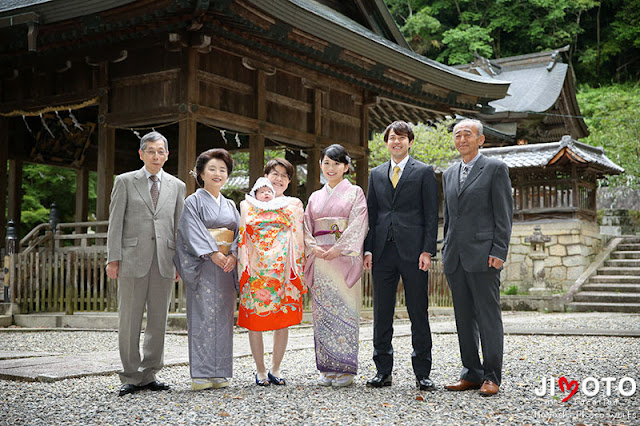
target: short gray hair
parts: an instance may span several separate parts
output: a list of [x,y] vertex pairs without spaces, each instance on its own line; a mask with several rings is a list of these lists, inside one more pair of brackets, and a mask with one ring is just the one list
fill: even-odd
[[475,127],[478,136],[484,135],[483,134],[483,126],[482,122],[476,119],[463,119],[455,125],[453,129],[453,133],[455,133],[455,130],[459,125],[464,124],[470,124],[474,127]]
[[140,150],[143,151],[145,150],[147,142],[155,142],[160,140],[164,142],[165,149],[168,153],[168,142],[166,138],[160,133],[156,131],[153,131],[146,134],[141,138],[140,143]]

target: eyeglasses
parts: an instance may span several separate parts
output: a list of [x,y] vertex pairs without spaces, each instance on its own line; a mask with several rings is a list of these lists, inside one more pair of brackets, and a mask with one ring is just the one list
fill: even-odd
[[148,155],[150,156],[154,156],[157,155],[161,157],[166,155],[167,153],[167,151],[161,150],[156,151],[154,150],[147,150],[143,151]]
[[268,175],[275,178],[279,177],[284,180],[288,180],[289,178],[288,174],[281,174],[276,171],[271,171]]

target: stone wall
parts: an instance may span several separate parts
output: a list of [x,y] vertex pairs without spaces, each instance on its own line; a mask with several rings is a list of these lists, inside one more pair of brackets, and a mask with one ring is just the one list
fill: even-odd
[[524,239],[533,233],[535,225],[540,225],[542,234],[550,237],[550,241],[545,245],[545,251],[548,256],[545,261],[545,267],[547,287],[554,292],[562,292],[568,290],[590,264],[603,245],[601,237],[597,223],[582,221],[575,219],[548,219],[539,221],[521,222],[514,222],[508,258],[502,276],[502,289],[506,290],[513,285],[517,285],[520,292],[528,291],[533,282],[533,266],[532,261],[528,256],[531,251],[531,247]]

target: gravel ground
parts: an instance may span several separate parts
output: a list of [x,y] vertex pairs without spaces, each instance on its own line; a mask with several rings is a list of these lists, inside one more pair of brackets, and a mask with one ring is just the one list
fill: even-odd
[[[188,366],[163,368],[159,378],[172,384],[172,390],[167,392],[142,392],[120,398],[116,395],[120,384],[117,375],[96,376],[45,383],[19,382],[0,380],[0,424],[12,425],[33,424],[352,424],[488,424],[502,423],[535,424],[549,423],[576,424],[640,424],[640,389],[631,396],[621,395],[618,390],[619,379],[632,377],[640,388],[639,366],[640,340],[635,338],[576,336],[506,336],[503,384],[497,397],[483,398],[474,391],[459,393],[445,391],[441,386],[456,379],[459,373],[460,361],[456,335],[434,334],[432,378],[440,388],[434,392],[420,392],[416,390],[410,362],[411,344],[409,336],[394,339],[396,358],[393,387],[381,389],[367,389],[364,382],[376,372],[371,359],[372,343],[364,340],[360,348],[360,370],[354,385],[348,388],[324,388],[315,385],[316,373],[313,349],[287,351],[283,365],[283,374],[288,380],[287,386],[260,388],[253,384],[254,365],[250,357],[235,358],[234,377],[228,389],[191,392]],[[80,332],[38,331],[0,333],[0,350],[22,350],[76,353],[111,350],[117,347],[116,332]],[[640,315],[598,314],[506,314],[505,323],[529,324],[533,327],[552,327],[548,322],[563,323],[566,328],[640,329]],[[602,381],[600,392],[590,398],[579,390],[567,403],[560,400],[569,394],[559,391],[557,379],[562,376],[579,381],[582,390],[585,378],[614,377],[611,395],[607,396]],[[541,377],[555,379],[555,397],[548,394],[537,396],[534,390],[540,386]],[[167,336],[167,345],[186,345],[186,335],[172,334]],[[308,328],[292,329],[291,333],[308,333]],[[247,339],[246,333],[238,333],[236,339]],[[452,321],[439,318],[433,322]],[[629,382],[622,391],[629,391]]]

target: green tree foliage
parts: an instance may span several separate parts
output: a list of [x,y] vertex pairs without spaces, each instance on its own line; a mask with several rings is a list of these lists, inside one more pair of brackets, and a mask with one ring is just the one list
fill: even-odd
[[[32,228],[41,223],[48,222],[51,203],[56,203],[60,216],[61,222],[75,222],[76,170],[37,164],[24,164],[23,169],[23,176],[22,185],[23,197],[21,213],[21,232],[22,236],[26,235]],[[95,212],[97,195],[95,173],[90,173],[89,180],[89,212]]]
[[626,84],[595,88],[585,86],[580,88],[577,97],[591,134],[582,141],[593,146],[600,146],[604,148],[608,157],[626,170],[622,175],[608,177],[603,183],[607,185],[640,187],[640,118],[637,113],[640,109],[640,83]]
[[[412,157],[431,165],[438,169],[445,169],[449,164],[457,155],[450,130],[453,120],[440,121],[433,126],[420,123],[414,126],[414,144],[410,152]],[[374,133],[373,137],[369,144],[370,153],[369,158],[369,168],[371,169],[389,160],[389,154],[384,141],[382,133]]]
[[385,0],[401,30],[416,52],[450,65],[472,62],[475,53],[491,58],[498,58],[554,49],[570,44],[569,59],[575,65],[579,82],[588,77],[593,82],[636,80],[640,75],[640,0]]

